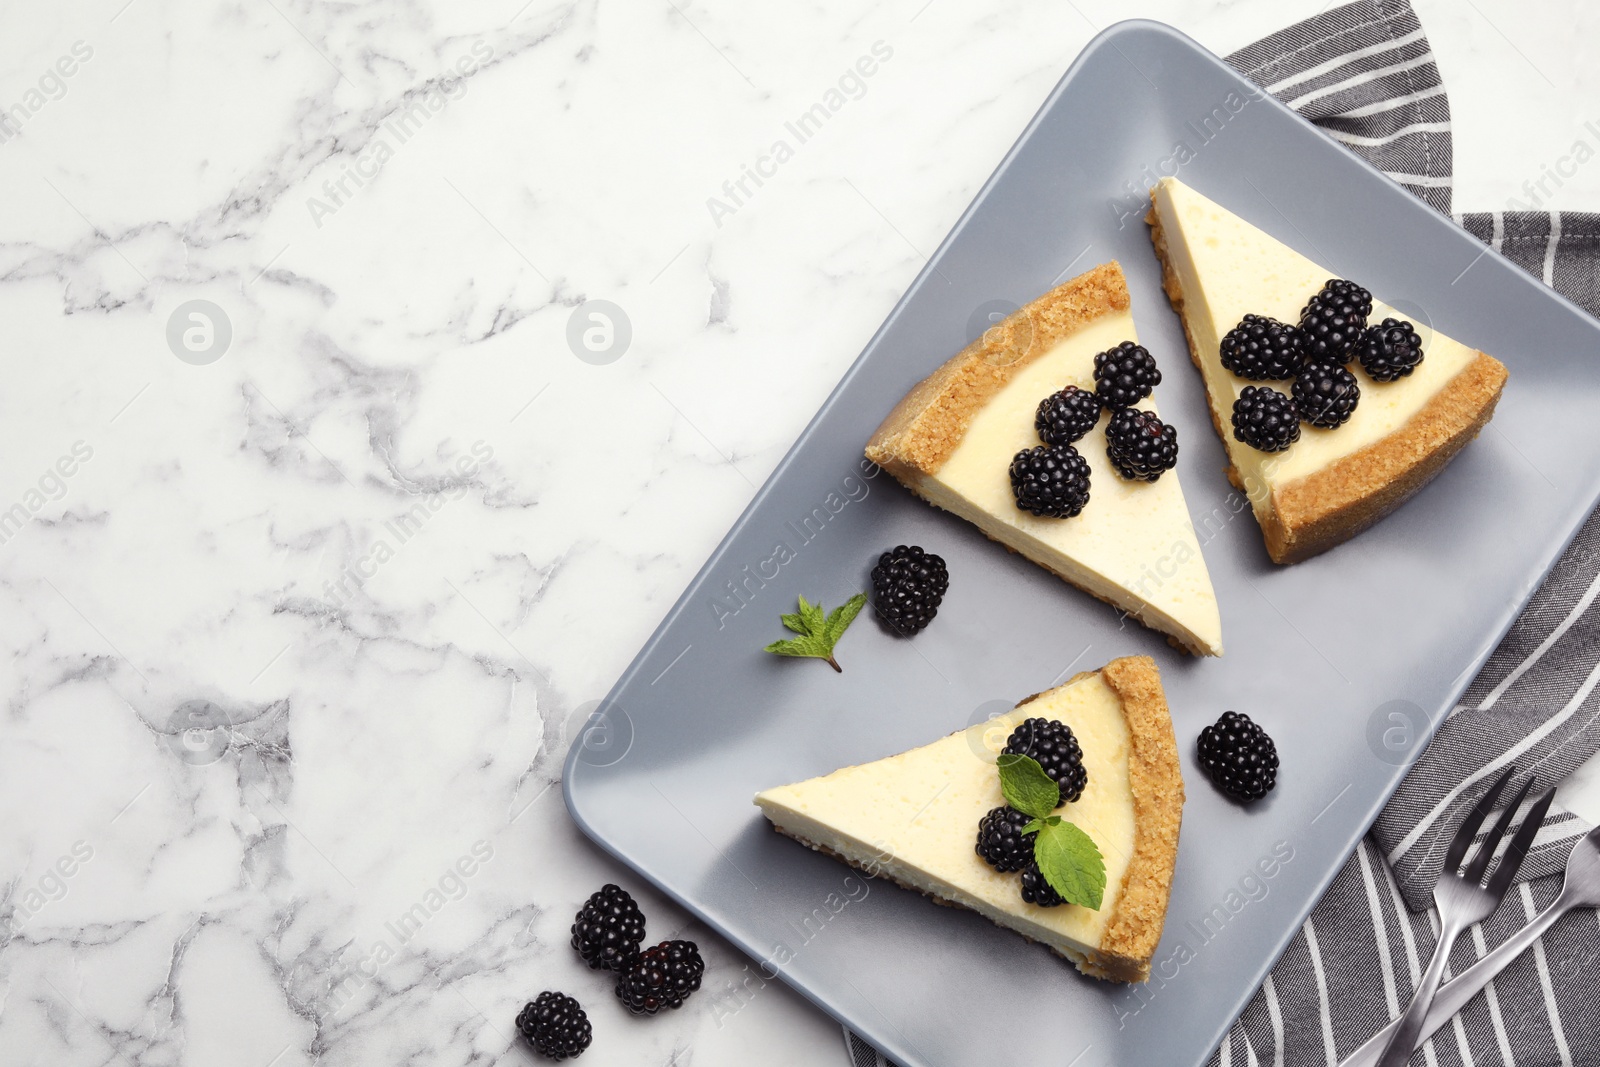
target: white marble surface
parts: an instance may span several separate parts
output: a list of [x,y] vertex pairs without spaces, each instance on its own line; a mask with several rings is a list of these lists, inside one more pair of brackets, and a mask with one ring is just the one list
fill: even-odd
[[[8,1064],[449,1064],[530,1062],[510,1026],[519,1003],[544,987],[566,988],[590,1005],[597,1034],[588,1064],[841,1064],[838,1028],[778,984],[729,1013],[742,960],[579,837],[553,788],[573,716],[604,693],[859,350],[1094,28],[1131,15],[1163,18],[1223,53],[1326,5],[1310,0],[1194,0],[756,5],[717,0],[651,2],[66,0],[0,12],[0,107],[16,106],[20,133],[0,144],[0,313],[7,354],[0,423],[0,521],[6,704],[0,756],[0,885],[9,886],[10,926],[0,928],[0,1060]],[[1430,0],[1419,4],[1454,102],[1459,209],[1503,207],[1599,117],[1600,13],[1574,0]],[[707,990],[669,1018],[628,1019],[564,945],[572,912],[587,892],[614,877],[636,889],[659,936],[682,930],[708,953]],[[705,203],[878,42],[890,52],[849,105],[718,226]],[[587,297],[615,301],[632,320],[632,345],[609,366],[580,362],[565,342],[570,308]],[[224,309],[232,343],[216,363],[190,366],[168,350],[167,320],[195,298]],[[1600,164],[1567,179],[1554,206],[1600,209]],[[184,745],[181,725],[234,724],[226,751]],[[403,943],[389,925],[420,902],[427,921]],[[1600,783],[1573,804],[1600,810]]]

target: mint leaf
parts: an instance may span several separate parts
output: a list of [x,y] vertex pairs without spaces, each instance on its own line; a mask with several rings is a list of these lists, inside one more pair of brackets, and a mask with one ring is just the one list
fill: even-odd
[[830,614],[826,614],[820,605],[811,604],[802,595],[798,599],[799,613],[780,615],[783,625],[800,636],[791,639],[776,641],[764,647],[764,651],[781,656],[823,658],[837,671],[843,671],[833,656],[834,647],[867,602],[865,594],[858,593]]
[[799,611],[799,616],[805,628],[802,632],[821,635],[825,629],[825,617],[821,606],[809,603],[803,595],[798,597]]
[[1048,884],[1067,902],[1098,910],[1101,906],[1106,880],[1104,860],[1097,846],[1087,833],[1070,822],[1054,821],[1041,826],[1034,839],[1035,861]]
[[857,594],[827,616],[825,623],[825,632],[835,643],[842,636],[866,604],[868,598],[863,594]]
[[1000,776],[1002,792],[1008,804],[1015,809],[1036,819],[1045,819],[1060,805],[1060,789],[1035,759],[1024,755],[1003,753],[996,759]]

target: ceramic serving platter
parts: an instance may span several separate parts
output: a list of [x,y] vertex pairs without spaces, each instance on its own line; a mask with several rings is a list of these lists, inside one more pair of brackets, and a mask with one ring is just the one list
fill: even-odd
[[[1600,495],[1600,446],[1591,429],[1600,391],[1600,326],[1252,86],[1214,56],[1167,26],[1132,21],[1103,32],[1077,59],[924,270],[572,746],[564,779],[568,809],[586,833],[751,955],[749,974],[708,977],[706,997],[737,981],[753,991],[762,977],[786,981],[906,1066],[951,1067],[1004,1059],[1015,1063],[1200,1065],[1247,1001],[1410,764]],[[755,791],[898,752],[978,721],[1076,672],[1129,653],[1154,655],[1162,670],[1185,763],[1189,799],[1166,931],[1149,985],[1134,988],[1089,980],[1046,951],[977,917],[861,875],[773,833],[750,802]],[[1198,661],[911,495],[861,461],[865,439],[906,390],[1002,314],[1091,265],[1114,259],[1127,271],[1138,333],[1166,370],[1157,400],[1182,437],[1180,476],[1220,599],[1227,655]],[[1501,358],[1512,377],[1493,424],[1435,482],[1378,527],[1325,555],[1287,569],[1267,561],[1256,524],[1221,474],[1225,462],[1143,224],[1145,183],[1170,174],[1431,326]],[[936,624],[910,642],[892,637],[865,614],[839,646],[845,672],[761,653],[800,593],[831,606],[866,588],[875,556],[896,543],[918,543],[946,557],[953,580]],[[1276,793],[1248,810],[1224,801],[1198,773],[1192,747],[1200,728],[1228,708],[1248,712],[1276,737],[1284,766]]]

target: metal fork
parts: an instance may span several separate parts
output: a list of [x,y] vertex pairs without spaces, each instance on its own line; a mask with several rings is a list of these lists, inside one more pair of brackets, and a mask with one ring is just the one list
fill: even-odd
[[[1377,1067],[1405,1067],[1416,1048],[1455,940],[1468,926],[1486,919],[1497,909],[1522,862],[1533,833],[1519,833],[1518,838],[1526,837],[1519,852],[1508,851],[1485,886],[1484,875],[1509,825],[1533,783],[1530,776],[1505,809],[1463,872],[1461,865],[1499,795],[1515,773],[1515,766],[1507,769],[1466,817],[1451,844],[1433,893],[1441,925],[1439,941],[1412,1000],[1395,1029]],[[1533,821],[1526,820],[1523,827],[1524,832]]]
[[[1554,901],[1507,940],[1441,987],[1429,1011],[1418,1044],[1446,1023],[1486,987],[1493,978],[1511,964],[1563,915],[1578,907],[1600,907],[1600,828],[1595,829],[1578,842],[1567,860],[1562,887]],[[1396,1020],[1339,1063],[1339,1067],[1374,1067],[1398,1024]],[[1520,840],[1530,843],[1541,825],[1556,791],[1548,789],[1532,807],[1510,848],[1515,848]]]

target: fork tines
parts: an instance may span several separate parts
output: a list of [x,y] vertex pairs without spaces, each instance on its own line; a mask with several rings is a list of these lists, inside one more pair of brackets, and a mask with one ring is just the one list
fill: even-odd
[[[1516,773],[1515,765],[1504,771],[1464,819],[1450,845],[1442,874],[1446,876],[1459,876],[1469,883],[1482,885],[1485,874],[1509,826],[1534,784],[1531,774],[1505,806],[1465,871],[1461,870],[1462,863],[1496,802]],[[1487,888],[1497,895],[1503,895],[1517,871],[1542,823],[1554,796],[1553,788],[1541,794],[1523,820],[1495,871],[1494,879]]]

